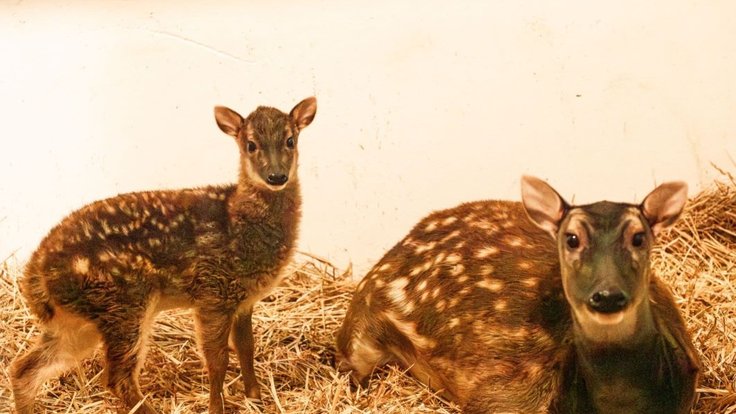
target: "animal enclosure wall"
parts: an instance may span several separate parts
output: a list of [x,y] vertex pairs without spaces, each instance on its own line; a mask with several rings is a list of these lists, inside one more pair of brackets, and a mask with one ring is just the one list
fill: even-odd
[[315,94],[319,101],[318,116],[301,141],[301,176],[305,200],[300,249],[324,256],[343,267],[352,261],[359,276],[422,216],[435,209],[482,198],[518,198],[519,175],[527,172],[547,179],[566,196],[580,202],[603,198],[636,202],[659,181],[685,179],[695,191],[712,178],[710,163],[733,171],[736,148],[736,108],[735,4],[728,1],[600,2],[485,2],[395,1],[362,3],[321,0],[309,2],[225,1],[212,6],[190,0],[155,4],[116,1],[97,3],[65,0],[57,2],[5,2],[0,5],[0,137],[4,156],[0,168],[0,256],[16,253],[22,262],[48,229],[72,210],[98,198],[135,190],[185,187],[234,181],[238,153],[230,138],[221,134],[213,121],[212,106],[225,104],[247,114],[257,105],[273,105],[286,111],[302,98]]

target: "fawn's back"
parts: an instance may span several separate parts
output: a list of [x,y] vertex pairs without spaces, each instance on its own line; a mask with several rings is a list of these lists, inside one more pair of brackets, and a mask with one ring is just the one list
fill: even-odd
[[[43,320],[51,319],[54,311],[47,297],[53,294],[53,303],[63,306],[72,305],[82,314],[92,313],[104,306],[104,301],[111,301],[110,306],[121,300],[130,305],[143,306],[153,293],[158,294],[161,308],[192,305],[200,297],[206,297],[207,278],[200,272],[210,266],[221,275],[226,273],[222,267],[251,267],[238,274],[245,275],[247,270],[272,270],[288,253],[256,244],[267,242],[276,246],[292,246],[295,233],[274,235],[265,240],[257,234],[239,234],[231,231],[226,201],[235,193],[235,185],[186,190],[131,193],[93,203],[71,214],[52,230],[33,255],[27,266],[26,277],[22,279],[23,289],[35,314]],[[259,261],[237,261],[249,249],[259,253]],[[234,304],[244,298],[233,297]]]

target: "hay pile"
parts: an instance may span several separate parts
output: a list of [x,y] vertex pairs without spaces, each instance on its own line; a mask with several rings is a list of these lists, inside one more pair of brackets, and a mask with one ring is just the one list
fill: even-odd
[[673,229],[660,240],[654,256],[653,264],[659,276],[666,280],[673,291],[693,338],[695,347],[699,350],[703,366],[695,413],[736,413],[736,182],[733,176],[726,174],[728,183],[716,183],[690,200],[683,216]]
[[[348,272],[340,272],[325,261],[313,256],[302,255],[290,278],[254,309],[254,334],[257,341],[255,354],[257,375],[262,385],[263,407],[257,407],[245,401],[236,358],[232,352],[225,386],[227,411],[247,413],[408,413],[450,413],[457,412],[396,368],[387,368],[378,374],[381,379],[373,382],[369,391],[351,392],[348,378],[333,370],[334,335],[341,324],[354,288]],[[163,413],[178,413],[206,412],[208,400],[208,380],[194,343],[193,323],[188,310],[164,312],[157,318],[140,382],[144,393],[156,409]],[[118,400],[103,388],[101,380],[102,363],[98,353],[97,358],[85,361],[80,367],[56,380],[48,381],[36,401],[49,412],[91,414],[116,412]],[[0,269],[0,311],[5,319],[0,337],[0,414],[12,407],[12,394],[9,388],[8,371],[9,363],[19,351],[26,348],[37,331],[17,288],[18,267],[5,264]]]
[[[440,399],[396,368],[386,368],[377,373],[368,390],[351,391],[348,378],[332,369],[334,334],[342,320],[353,290],[349,272],[340,272],[327,262],[314,256],[302,255],[293,268],[293,275],[265,301],[256,306],[254,317],[257,374],[262,384],[264,408],[256,407],[244,401],[237,361],[232,353],[225,389],[229,412],[323,413],[457,413],[456,408]],[[696,413],[736,413],[736,182],[728,175],[728,184],[717,184],[693,198],[683,218],[674,229],[664,236],[655,252],[654,263],[658,273],[670,284],[681,307],[703,361],[703,375],[698,390]],[[176,311],[159,315],[141,381],[144,392],[160,413],[206,412],[208,383],[193,340],[193,326],[188,311]],[[97,358],[84,362],[79,368],[46,384],[36,400],[48,411],[87,414],[115,412],[117,400],[101,387],[101,361]],[[0,268],[0,311],[5,319],[0,337],[0,411],[10,410],[12,398],[8,381],[8,364],[19,351],[26,348],[37,332],[17,290],[18,266],[5,263]]]

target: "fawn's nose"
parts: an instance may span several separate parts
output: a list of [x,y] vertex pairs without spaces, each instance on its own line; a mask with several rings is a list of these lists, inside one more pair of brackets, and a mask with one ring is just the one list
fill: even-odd
[[588,303],[589,307],[596,312],[605,313],[615,313],[620,311],[628,304],[628,298],[626,294],[618,289],[605,289],[597,292],[590,296]]
[[288,179],[287,175],[283,174],[269,174],[267,178],[267,180],[268,184],[273,185],[281,185],[285,184],[288,180]]

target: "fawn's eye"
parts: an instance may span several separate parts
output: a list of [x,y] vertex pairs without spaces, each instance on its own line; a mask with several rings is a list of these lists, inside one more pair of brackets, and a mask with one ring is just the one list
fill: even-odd
[[289,137],[286,141],[286,145],[289,149],[293,149],[295,145],[294,139],[293,137]]
[[567,233],[566,236],[566,242],[567,246],[571,249],[577,249],[580,245],[580,241],[577,235],[569,233]]
[[255,142],[251,141],[248,141],[247,144],[247,150],[249,153],[253,153],[257,150],[257,146]]
[[632,246],[636,247],[640,247],[644,244],[645,238],[645,233],[643,232],[636,232],[632,237],[632,241],[631,239]]

